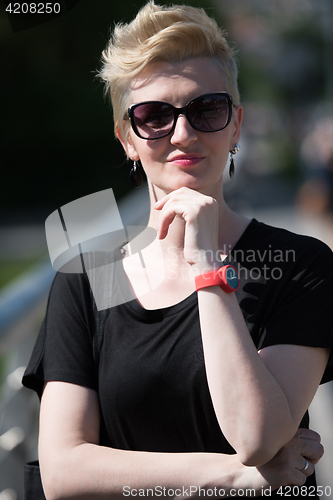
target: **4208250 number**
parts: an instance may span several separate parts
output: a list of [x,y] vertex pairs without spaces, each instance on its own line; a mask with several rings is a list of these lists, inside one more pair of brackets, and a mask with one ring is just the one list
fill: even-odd
[[36,3],[27,3],[25,2],[21,3],[15,2],[17,3],[9,3],[5,10],[9,13],[12,14],[59,14],[61,10],[61,6],[60,3],[47,2],[45,3],[40,2]]
[[291,498],[300,497],[322,497],[324,494],[326,498],[331,496],[332,488],[329,486],[324,487],[322,486],[284,486],[279,488],[276,492],[276,494],[282,497],[293,497]]

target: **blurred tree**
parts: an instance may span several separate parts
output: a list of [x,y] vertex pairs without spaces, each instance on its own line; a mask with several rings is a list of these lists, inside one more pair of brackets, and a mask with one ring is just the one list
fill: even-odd
[[333,97],[328,91],[333,66],[327,64],[328,54],[332,54],[332,29],[329,37],[327,27],[333,23],[333,6],[331,0],[319,2],[312,0],[276,0],[269,2],[265,0],[238,0],[231,3],[216,1],[216,6],[227,26],[231,39],[235,41],[239,49],[240,74],[239,85],[245,112],[242,140],[247,146],[245,168],[250,175],[275,175],[279,173],[295,182],[301,180],[303,168],[299,153],[303,138],[313,125],[314,115],[321,101]]

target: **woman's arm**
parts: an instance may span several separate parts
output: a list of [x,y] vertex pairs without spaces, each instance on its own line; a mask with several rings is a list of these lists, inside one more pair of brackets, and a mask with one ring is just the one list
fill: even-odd
[[[218,286],[212,286],[198,291],[199,312],[207,378],[214,409],[222,431],[245,465],[257,466],[267,462],[275,456],[279,449],[293,437],[318,387],[329,357],[329,349],[323,349],[298,346],[275,346],[264,349],[258,353],[249,332],[235,294],[227,294]],[[155,209],[160,211],[160,222],[158,234],[160,239],[166,238],[170,224],[177,215],[185,220],[184,258],[190,264],[195,275],[206,273],[220,267],[218,239],[219,225],[219,206],[213,198],[187,188],[181,188],[167,195],[155,205]]]
[[199,310],[207,376],[210,392],[218,420],[225,436],[238,453],[243,464],[256,466],[265,463],[275,456],[279,449],[294,436],[304,414],[312,401],[325,369],[329,355],[329,349],[324,349],[290,345],[278,345],[265,348],[258,353],[249,333],[235,295],[223,292],[221,288],[216,286],[198,291]]
[[[301,486],[314,469],[312,465],[319,460],[323,452],[319,437],[316,433],[304,429],[288,444],[273,461],[259,470],[244,466],[235,455],[227,455],[208,453],[158,453],[127,451],[98,446],[100,421],[98,395],[95,391],[73,384],[61,382],[48,382],[45,387],[41,403],[39,449],[39,455],[43,485],[48,500],[72,499],[126,498],[131,490],[144,489],[165,488],[165,494],[159,495],[170,498],[170,488],[175,491],[175,497],[185,496],[197,497],[199,488],[216,488],[214,496],[221,497],[220,489],[225,490],[225,496],[232,490],[251,488],[259,495],[262,487],[270,486],[274,489],[281,485],[293,484]],[[305,463],[304,455],[311,463],[306,472],[300,472]]]

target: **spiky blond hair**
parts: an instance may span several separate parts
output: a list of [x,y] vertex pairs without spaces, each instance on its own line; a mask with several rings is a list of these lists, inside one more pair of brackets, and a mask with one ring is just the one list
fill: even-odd
[[102,65],[99,75],[105,83],[105,93],[110,95],[113,108],[115,134],[118,127],[120,134],[124,139],[128,130],[128,122],[124,123],[123,119],[129,105],[130,86],[132,79],[150,64],[158,62],[164,62],[175,63],[198,57],[212,57],[220,67],[225,88],[232,94],[234,104],[239,104],[239,94],[237,84],[237,66],[235,58],[234,49],[229,46],[223,32],[219,27],[214,19],[210,18],[203,9],[184,5],[161,6],[154,3],[154,0],[150,0],[138,13],[132,22],[128,24],[117,24],[105,49],[102,54]]

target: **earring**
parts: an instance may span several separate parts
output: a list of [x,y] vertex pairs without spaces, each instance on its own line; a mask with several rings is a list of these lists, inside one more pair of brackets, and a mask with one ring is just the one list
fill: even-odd
[[234,155],[238,153],[240,149],[240,146],[237,142],[233,150],[231,151],[230,152],[230,157],[229,174],[230,178],[233,178],[235,172],[235,168],[233,156]]
[[140,165],[139,161],[134,161],[133,164],[131,171],[130,169],[129,177],[129,181],[131,186],[135,188],[138,188],[142,186],[143,182],[143,177],[139,169],[139,165]]

